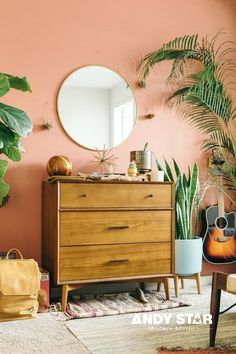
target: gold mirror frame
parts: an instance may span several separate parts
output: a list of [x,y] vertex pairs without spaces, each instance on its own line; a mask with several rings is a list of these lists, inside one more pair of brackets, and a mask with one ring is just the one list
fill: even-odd
[[[57,96],[57,114],[61,125],[63,129],[70,138],[72,140],[77,144],[82,147],[89,150],[93,151],[98,150],[98,151],[109,150],[114,148],[120,145],[126,140],[127,140],[134,129],[136,125],[138,117],[138,110],[136,96],[135,98],[134,92],[130,84],[118,73],[112,69],[105,66],[98,65],[92,64],[88,64],[90,65],[85,65],[77,68],[69,73],[63,80],[60,85]],[[62,114],[60,113],[59,106],[59,102],[61,93],[63,88],[63,84],[75,73],[82,69],[86,68],[90,68],[88,67],[94,67],[99,68],[106,69],[112,72],[121,79],[123,80],[123,81],[127,86],[129,88],[132,95],[132,98],[134,106],[134,119],[132,128],[124,139],[117,144],[111,147],[103,149],[102,148],[92,147],[88,145],[84,144],[81,144],[78,140],[73,137],[63,121]],[[89,126],[88,129],[90,129]]]

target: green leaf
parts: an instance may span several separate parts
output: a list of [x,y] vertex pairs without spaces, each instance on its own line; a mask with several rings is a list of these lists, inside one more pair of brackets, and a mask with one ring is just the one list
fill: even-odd
[[145,87],[145,81],[150,72],[150,69],[158,63],[162,61],[169,60],[173,60],[180,64],[175,66],[175,73],[172,72],[171,75],[172,76],[176,75],[178,78],[178,73],[181,74],[182,66],[181,64],[187,60],[185,59],[191,59],[200,60],[201,56],[201,52],[199,50],[198,35],[193,35],[191,36],[187,35],[185,36],[176,38],[168,43],[163,45],[159,50],[152,52],[146,55],[141,61],[138,67],[139,77],[139,81],[141,86]]
[[183,217],[182,210],[178,202],[176,204],[176,216],[178,228],[176,231],[176,238],[179,239],[183,239],[185,238],[184,229]]
[[3,151],[7,157],[11,159],[13,161],[20,161],[21,159],[21,152],[17,146],[13,145],[6,147]]
[[162,171],[164,171],[164,181],[170,181],[170,180],[164,169],[162,167],[158,160],[156,159],[157,170]]
[[8,184],[7,185],[1,177],[0,179],[0,206],[2,205],[3,201],[3,200],[8,194],[10,187]]
[[9,81],[5,75],[1,73],[0,74],[0,96],[4,96],[10,89],[10,85]]
[[202,145],[202,149],[208,150],[210,149],[217,148],[221,148],[226,150],[230,152],[230,155],[231,153],[233,157],[236,157],[236,148],[234,145],[234,143],[231,137],[228,136],[225,132],[221,131],[217,131],[217,132],[212,133],[209,138],[204,140]]
[[7,74],[3,74],[8,78],[10,85],[10,87],[15,89],[23,91],[27,91],[32,92],[29,82],[28,82],[26,77],[19,78],[21,77],[14,76]]
[[9,163],[5,160],[0,160],[0,178],[4,177],[8,164]]
[[191,176],[189,190],[190,188],[189,198],[190,206],[190,210],[194,209],[193,208],[194,199],[195,199],[199,183],[199,173],[197,164],[195,163],[193,168]]
[[9,185],[4,182],[3,178],[5,174],[7,167],[8,164],[7,161],[3,160],[0,160],[0,207],[2,203],[4,198],[8,195],[9,189],[10,188]]
[[177,179],[181,173],[179,167],[174,158],[172,158],[174,165],[176,175]]
[[166,169],[166,173],[169,178],[169,180],[174,181],[174,180],[171,169],[167,161],[166,160],[165,158],[164,160]]
[[32,132],[32,123],[30,119],[27,114],[23,111],[17,108],[0,103],[0,117],[3,122],[7,127],[21,136],[26,137]]
[[0,121],[0,153],[4,153],[7,156],[12,160],[15,161],[19,161],[21,158],[21,152],[23,151],[22,147],[20,143],[20,137],[18,134],[14,133],[2,123]]
[[183,181],[183,184],[186,190],[187,190],[187,189],[189,186],[189,181],[184,173],[182,177]]
[[181,222],[180,223],[181,235],[177,235],[178,238],[182,238],[186,239],[188,236],[188,218],[186,204],[186,195],[187,195],[185,186],[183,182],[183,176],[179,176],[179,177],[176,184],[176,207],[178,204],[178,208],[177,223]]
[[9,146],[14,143],[14,141],[15,137],[13,132],[7,127],[2,123],[0,121],[0,149],[4,149],[5,147]]
[[146,142],[144,146],[143,151],[146,151],[148,146],[148,142]]

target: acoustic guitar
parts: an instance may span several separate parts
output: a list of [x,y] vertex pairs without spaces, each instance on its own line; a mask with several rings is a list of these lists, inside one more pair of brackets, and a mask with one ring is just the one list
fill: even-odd
[[205,260],[211,263],[216,264],[221,264],[232,263],[236,262],[236,213],[232,211],[233,212],[225,212],[224,203],[224,192],[220,189],[218,189],[218,201],[217,205],[211,206],[204,209],[201,211],[202,228],[201,236],[203,237],[203,256]]

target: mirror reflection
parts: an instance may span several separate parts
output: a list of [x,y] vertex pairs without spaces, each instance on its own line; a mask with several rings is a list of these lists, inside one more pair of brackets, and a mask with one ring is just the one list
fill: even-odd
[[119,75],[110,69],[104,67],[91,65],[77,69],[68,76],[61,85],[58,96],[58,112],[61,123],[67,134],[78,144],[93,150],[98,149],[100,150],[113,148],[125,140],[129,135],[134,127],[136,120],[136,102],[132,91],[126,81]]

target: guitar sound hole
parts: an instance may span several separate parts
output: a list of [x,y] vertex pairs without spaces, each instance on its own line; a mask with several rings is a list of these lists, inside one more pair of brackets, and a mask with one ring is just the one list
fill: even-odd
[[227,228],[228,224],[228,222],[226,218],[222,217],[218,217],[216,220],[216,224],[217,228],[221,230],[225,230]]

